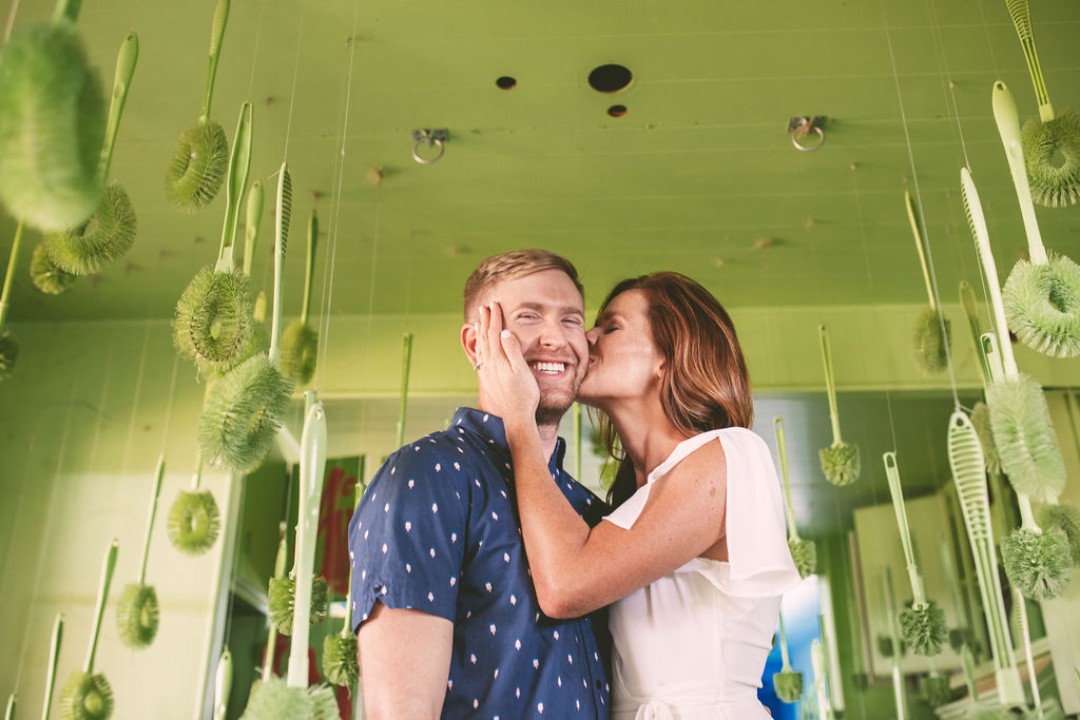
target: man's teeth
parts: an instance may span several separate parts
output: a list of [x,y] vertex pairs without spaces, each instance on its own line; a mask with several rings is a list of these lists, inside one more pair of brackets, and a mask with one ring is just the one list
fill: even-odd
[[565,369],[565,363],[538,362],[533,365],[537,371],[555,374],[563,372]]

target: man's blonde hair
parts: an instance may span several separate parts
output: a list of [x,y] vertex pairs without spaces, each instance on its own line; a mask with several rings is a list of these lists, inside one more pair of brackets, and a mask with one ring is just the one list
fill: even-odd
[[504,253],[492,256],[483,261],[472,273],[466,283],[464,291],[464,317],[466,322],[475,317],[480,298],[497,283],[522,277],[548,270],[559,270],[567,275],[580,293],[584,294],[576,269],[570,261],[559,255],[543,249],[524,249]]

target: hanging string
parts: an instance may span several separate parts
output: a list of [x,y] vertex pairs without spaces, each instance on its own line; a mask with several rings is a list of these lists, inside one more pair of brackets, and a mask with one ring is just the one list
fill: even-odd
[[121,473],[127,473],[132,438],[134,433],[139,402],[141,395],[147,357],[149,344],[150,328],[148,323],[144,329],[144,335],[136,377],[134,390],[123,456],[121,464]]
[[164,420],[160,453],[164,456],[171,427],[176,385],[178,375],[179,359],[179,355],[175,353],[171,375],[169,391]]
[[334,196],[331,213],[330,248],[327,261],[324,266],[323,296],[322,294],[319,341],[320,347],[317,356],[316,372],[313,384],[316,389],[321,388],[322,375],[329,349],[330,310],[332,302],[336,264],[336,255],[339,233],[341,210],[341,199],[344,182],[344,172],[353,76],[359,11],[359,1],[354,6],[354,15],[352,28],[349,38],[349,58],[342,123],[341,142],[336,164],[337,174],[335,181]]
[[287,125],[284,152],[285,159],[287,158],[289,147],[296,95],[296,91],[303,35],[306,3],[300,3],[300,13],[297,37],[297,44],[294,65],[294,69]]
[[[915,194],[918,204],[918,222],[921,234],[925,241],[926,258],[934,297],[939,309],[941,306],[940,295],[930,239],[926,224],[923,199],[921,194],[911,138],[898,73],[894,49],[886,13],[884,0],[882,1],[883,28],[885,32],[893,78],[895,86]],[[946,362],[954,405],[957,409],[961,408],[954,369],[950,343],[944,342]],[[944,314],[942,310],[938,315],[938,321],[943,338],[948,336]]]

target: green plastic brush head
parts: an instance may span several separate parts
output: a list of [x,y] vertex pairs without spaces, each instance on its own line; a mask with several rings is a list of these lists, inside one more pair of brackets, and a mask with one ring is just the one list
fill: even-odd
[[280,419],[288,407],[293,384],[279,372],[265,355],[256,355],[243,362],[217,381],[208,394],[198,425],[198,441],[203,456],[212,462],[220,462],[238,472],[254,469],[266,456],[280,427]]
[[65,720],[105,720],[112,715],[114,704],[112,689],[104,675],[82,672],[75,672],[69,678],[61,692],[59,709],[61,717]]
[[1070,544],[1063,530],[1056,527],[1047,527],[1040,533],[1023,528],[1017,528],[1001,542],[1002,562],[1010,582],[1027,598],[1038,601],[1048,600],[1061,596],[1071,579],[1072,571],[1072,558]]
[[902,638],[915,654],[928,656],[939,655],[948,640],[948,629],[945,617],[944,611],[934,603],[930,603],[922,605],[916,605],[901,612],[900,617],[900,626]]
[[82,44],[72,23],[63,19],[57,22],[28,26],[15,33],[6,45],[0,72],[0,198],[14,217],[44,231],[60,231],[83,224],[97,207],[103,191],[98,175],[99,157],[105,135],[106,109],[104,97],[97,74],[91,70]]
[[210,490],[198,490],[196,491],[181,491],[170,509],[166,524],[168,537],[173,545],[183,553],[193,555],[203,554],[213,546],[220,532],[221,525],[220,510]]
[[337,701],[332,687],[325,685],[306,687],[290,687],[282,678],[272,677],[254,687],[247,706],[240,720],[339,720],[339,711]]
[[782,701],[786,703],[793,703],[798,702],[803,693],[804,685],[804,678],[801,672],[789,670],[784,670],[774,674],[772,678],[776,695]]
[[1038,264],[1022,259],[1017,262],[1003,286],[1002,298],[1009,327],[1024,344],[1041,353],[1058,358],[1071,358],[1080,355],[1080,265],[1066,256],[1050,254],[1046,264]]
[[19,349],[18,343],[8,331],[4,330],[0,330],[0,381],[4,380],[12,374],[16,363]]
[[154,586],[138,583],[129,583],[125,587],[117,605],[117,621],[121,640],[129,647],[137,649],[148,647],[155,638],[159,626],[160,608]]
[[286,327],[282,335],[281,344],[281,370],[284,375],[292,380],[298,385],[303,386],[311,381],[316,367],[318,347],[318,334],[311,326],[299,320],[295,320]]
[[995,475],[1000,475],[1002,471],[1001,461],[993,435],[991,427],[990,412],[988,406],[980,400],[973,407],[970,419],[978,437],[979,442],[982,448],[986,471]]
[[816,570],[816,547],[813,541],[802,539],[797,540],[789,539],[788,543],[792,558],[801,577],[805,578],[813,574]]
[[822,470],[829,483],[838,486],[849,486],[857,480],[861,472],[861,464],[859,447],[845,442],[840,442],[819,450],[819,457]]
[[1065,534],[1069,543],[1073,566],[1080,566],[1080,510],[1071,505],[1063,504],[1042,506],[1039,511],[1038,522],[1043,527],[1053,527],[1060,528]]
[[249,341],[252,323],[252,306],[249,295],[249,278],[241,272],[215,272],[212,266],[204,266],[196,275],[178,300],[173,326],[174,345],[183,356],[204,362],[225,364],[235,361]]
[[355,637],[350,634],[345,636],[339,635],[334,635],[327,638],[324,644],[323,662],[322,667],[327,680],[332,684],[351,688],[359,679],[359,668],[357,656],[358,645]]
[[88,221],[73,229],[45,236],[44,243],[54,264],[70,274],[80,276],[96,274],[127,253],[133,245],[137,231],[137,221],[133,206],[127,193],[119,184],[113,183],[106,187],[98,208]]
[[37,245],[32,252],[29,269],[32,282],[39,291],[51,295],[58,295],[63,293],[76,281],[76,276],[59,268],[51,257],[46,245],[43,241]]
[[[271,578],[269,585],[269,597],[270,619],[273,624],[281,634],[288,636],[292,634],[295,603],[296,582],[292,576],[281,578]],[[328,591],[326,579],[315,576],[312,581],[310,624],[314,625],[326,619],[328,610]]]
[[986,391],[992,428],[1003,470],[1018,493],[1026,495],[1034,502],[1055,502],[1065,485],[1065,466],[1052,424],[1045,396],[1037,382],[1027,375],[995,382]]
[[165,187],[167,199],[178,210],[185,213],[193,213],[211,202],[220,189],[228,169],[229,155],[229,144],[224,130],[220,124],[208,119],[197,123],[181,134],[166,174]]
[[913,333],[913,347],[916,363],[923,372],[930,374],[942,372],[947,368],[949,357],[948,351],[951,335],[951,322],[936,309],[932,307],[926,307],[920,314],[915,325]]
[[1027,121],[1021,132],[1021,141],[1026,170],[1033,201],[1047,207],[1063,207],[1080,202],[1080,117],[1067,110],[1057,113],[1053,119],[1043,122],[1034,118]]
[[951,701],[952,694],[949,679],[948,677],[938,674],[932,674],[922,678],[921,688],[923,697],[932,708],[937,708]]

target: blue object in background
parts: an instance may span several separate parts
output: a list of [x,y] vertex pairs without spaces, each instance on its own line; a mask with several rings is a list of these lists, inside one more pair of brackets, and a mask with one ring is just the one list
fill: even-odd
[[770,711],[774,720],[798,720],[802,717],[801,708],[804,702],[813,703],[814,681],[811,659],[811,643],[815,638],[820,639],[818,577],[810,576],[783,596],[782,605],[790,662],[793,670],[803,674],[804,688],[802,700],[795,703],[784,703],[776,696],[772,680],[773,675],[782,669],[782,658],[779,643],[779,630],[777,627],[774,646],[767,659],[758,698]]

